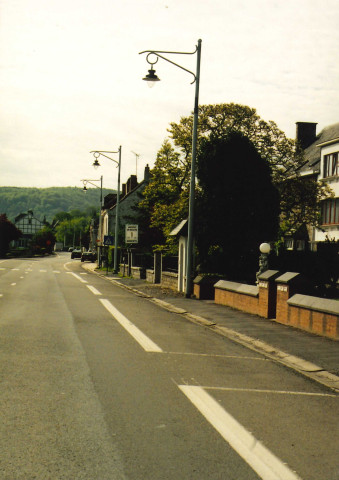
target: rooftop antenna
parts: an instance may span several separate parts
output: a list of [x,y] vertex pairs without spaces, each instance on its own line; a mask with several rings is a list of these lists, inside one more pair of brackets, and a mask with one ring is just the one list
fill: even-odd
[[140,156],[141,155],[133,151],[131,151],[136,157],[136,177],[137,175],[138,163],[138,159]]

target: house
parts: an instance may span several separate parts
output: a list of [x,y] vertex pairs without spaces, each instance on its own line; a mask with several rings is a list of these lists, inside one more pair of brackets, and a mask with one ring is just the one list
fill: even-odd
[[[150,170],[147,164],[144,171],[144,177],[142,181],[138,183],[136,175],[131,175],[125,184],[122,184],[122,189],[119,202],[119,232],[121,236],[125,229],[126,224],[137,223],[134,219],[136,215],[134,208],[141,200],[141,194],[146,186],[148,185],[150,178]],[[104,204],[101,213],[101,238],[99,238],[99,245],[103,245],[104,236],[108,235],[115,236],[116,212],[116,208],[117,194],[109,194],[104,199]],[[119,244],[125,243],[119,238]]]
[[14,242],[14,247],[27,247],[29,244],[33,236],[45,226],[45,219],[42,221],[34,217],[33,210],[29,210],[25,213],[21,213],[15,217],[14,221],[15,225],[22,233],[22,237]]
[[296,138],[304,150],[306,162],[300,171],[301,175],[306,178],[312,178],[325,181],[330,186],[334,193],[334,197],[326,200],[322,202],[321,213],[321,223],[319,228],[313,228],[311,234],[311,244],[315,245],[327,239],[334,240],[339,240],[339,136],[339,123],[334,124],[326,127],[318,134],[316,132],[317,123],[303,122],[297,122],[297,130]]

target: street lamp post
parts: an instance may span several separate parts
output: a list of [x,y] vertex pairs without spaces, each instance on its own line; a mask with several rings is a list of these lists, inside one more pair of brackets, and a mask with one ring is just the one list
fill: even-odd
[[[95,158],[93,165],[96,168],[100,166],[98,159],[101,155],[102,156],[116,163],[117,164],[118,172],[117,198],[116,203],[115,236],[114,259],[114,273],[118,273],[118,247],[119,243],[118,239],[119,223],[119,215],[120,193],[120,181],[121,159],[121,154],[122,148],[120,145],[118,151],[91,151]],[[119,153],[119,160],[112,158],[106,154],[112,154]]]
[[[191,74],[194,78],[191,84],[195,83],[195,95],[193,117],[192,153],[191,166],[189,205],[188,230],[187,261],[186,268],[186,282],[185,293],[186,297],[190,297],[192,290],[192,277],[193,255],[193,235],[194,213],[195,187],[196,165],[197,137],[198,115],[199,95],[200,73],[201,51],[201,42],[200,38],[194,52],[181,52],[163,51],[147,50],[139,53],[142,54],[147,53],[146,60],[151,66],[148,74],[143,78],[150,86],[154,85],[154,82],[160,81],[153,68],[160,58],[170,63]],[[192,55],[196,53],[197,55],[196,73],[195,74],[162,55],[164,54]],[[154,59],[156,60],[152,61],[152,54]]]
[[[97,238],[100,239],[96,241],[101,241],[102,232],[101,223],[101,210],[103,205],[102,201],[103,201],[102,191],[103,185],[103,176],[101,176],[100,179],[82,179],[83,185],[83,190],[85,194],[87,191],[87,184],[89,184],[97,188],[100,188],[100,202],[99,217],[98,222],[99,220],[98,233]],[[98,251],[99,250],[98,258],[99,268],[101,265],[101,260],[100,249],[98,245]],[[100,187],[95,183],[93,182],[100,182]]]

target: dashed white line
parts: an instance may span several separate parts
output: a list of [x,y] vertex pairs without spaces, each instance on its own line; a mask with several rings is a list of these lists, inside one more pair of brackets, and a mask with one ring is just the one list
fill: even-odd
[[100,292],[94,287],[90,285],[86,285],[89,290],[95,295],[102,295],[101,292]]
[[19,271],[19,268],[13,268],[10,270],[15,271]]
[[159,353],[164,351],[156,344],[139,329],[110,303],[110,301],[106,299],[100,299],[100,301],[103,305],[129,334],[133,337],[146,352],[155,352]]
[[44,273],[46,273],[48,271],[44,269],[40,269],[39,272]]
[[11,283],[11,286],[15,286],[17,284],[15,283]]
[[67,273],[72,275],[76,278],[81,282],[84,283],[88,283],[87,281],[83,279],[78,275],[73,272],[67,272]]
[[221,407],[219,403],[210,396],[201,386],[178,385],[180,389],[192,403],[208,421],[230,445],[250,466],[263,480],[300,480],[302,479],[261,443],[234,418],[225,410]]

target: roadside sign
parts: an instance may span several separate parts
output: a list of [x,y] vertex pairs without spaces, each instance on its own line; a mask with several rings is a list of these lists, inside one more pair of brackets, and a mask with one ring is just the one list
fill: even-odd
[[110,235],[104,235],[104,245],[105,245],[109,246],[114,245],[114,237]]
[[126,243],[134,243],[134,244],[138,243],[138,225],[132,225],[128,224],[130,225],[125,225],[125,239]]

